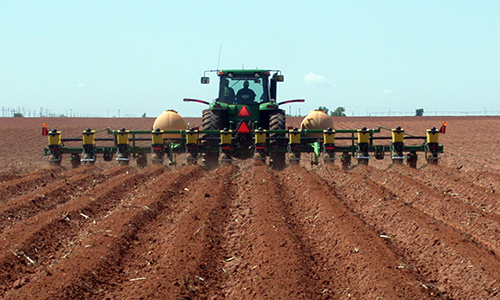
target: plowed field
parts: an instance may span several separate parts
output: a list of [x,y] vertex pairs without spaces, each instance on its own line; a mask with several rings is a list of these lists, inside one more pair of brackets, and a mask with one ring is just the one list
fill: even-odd
[[[417,170],[403,165],[391,165],[390,160],[371,160],[368,166],[354,166],[344,171],[338,161],[332,165],[311,166],[305,154],[302,164],[276,171],[248,160],[206,171],[197,166],[186,166],[181,155],[176,166],[151,166],[141,169],[134,165],[118,167],[115,162],[98,161],[95,166],[72,169],[66,156],[61,167],[49,167],[41,153],[47,142],[41,134],[42,122],[62,131],[64,137],[75,137],[88,127],[95,129],[107,128],[149,129],[154,119],[76,119],[64,118],[44,119],[0,118],[0,299],[500,299],[500,162],[495,154],[500,145],[500,117],[454,117],[362,118],[334,118],[336,129],[367,127],[371,128],[400,126],[413,135],[424,135],[427,128],[448,122],[447,134],[440,136],[446,152],[437,166],[427,165],[420,154]],[[300,119],[290,118],[287,125],[298,126]],[[188,119],[192,126],[198,125],[200,119]]]

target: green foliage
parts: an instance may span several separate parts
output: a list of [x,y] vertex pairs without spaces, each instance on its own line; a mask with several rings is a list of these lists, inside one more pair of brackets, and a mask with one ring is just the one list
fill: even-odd
[[22,113],[18,112],[16,113],[14,113],[13,117],[24,117]]
[[143,113],[142,118],[146,118],[146,113]]
[[345,108],[343,107],[337,107],[334,111],[330,113],[330,116],[346,116],[345,113]]
[[321,106],[315,110],[326,112],[324,113],[328,114],[329,110],[327,107]]
[[416,116],[423,116],[424,110],[423,108],[418,108],[420,109],[416,109]]

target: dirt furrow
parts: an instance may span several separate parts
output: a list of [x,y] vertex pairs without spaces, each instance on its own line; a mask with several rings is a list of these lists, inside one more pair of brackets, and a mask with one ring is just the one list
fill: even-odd
[[[485,151],[481,153],[463,153],[453,158],[449,163],[447,160],[447,154],[442,155],[443,159],[441,160],[440,165],[446,166],[452,168],[461,168],[465,171],[476,171],[480,172],[487,169],[487,173],[491,173],[492,175],[496,175],[500,173],[500,166],[497,159],[496,155],[485,155]],[[448,144],[445,149],[450,149],[454,146]],[[494,177],[498,179],[498,175]]]
[[500,202],[500,190],[498,190],[500,183],[495,183],[489,176],[490,183],[485,188],[484,184],[478,184],[477,179],[478,174],[468,174],[471,176],[465,176],[458,170],[447,169],[443,171],[441,166],[429,166],[421,171],[404,168],[393,168],[399,173],[403,175],[408,175],[426,185],[438,191],[444,196],[448,196],[456,198],[477,208],[485,212],[494,212],[500,215],[500,209],[497,204]]
[[475,170],[465,170],[460,167],[450,167],[442,165],[430,166],[433,173],[446,174],[453,174],[457,179],[457,181],[464,182],[468,182],[482,187],[495,193],[500,193],[498,189],[500,185],[500,173],[489,170],[488,171],[482,170],[481,171]]
[[[327,180],[338,196],[347,206],[369,224],[374,227],[389,244],[397,248],[410,265],[404,267],[413,268],[422,277],[424,287],[435,288],[445,299],[497,299],[500,287],[500,261],[489,251],[483,249],[460,233],[409,204],[404,197],[399,197],[388,190],[387,185],[375,182],[387,176],[374,172],[372,168],[357,167],[353,171],[346,173],[337,168],[326,166],[318,171],[319,175]],[[400,180],[396,178],[390,184]]]
[[110,174],[118,176],[111,176],[104,182],[93,189],[51,210],[39,214],[23,222],[17,223],[13,228],[2,233],[0,246],[1,251],[0,262],[1,267],[0,275],[2,292],[12,291],[39,277],[44,277],[52,275],[51,267],[67,257],[73,247],[81,245],[78,239],[79,231],[84,231],[94,222],[104,217],[120,203],[122,197],[138,191],[133,189],[145,182],[152,176],[163,172],[163,168],[157,167],[152,167],[140,173],[131,172],[130,168],[118,168],[124,170],[125,174],[119,175],[118,169],[111,170]]
[[109,269],[103,269],[107,277],[101,287],[106,286],[105,292],[97,295],[97,299],[122,299],[126,298],[143,299],[212,299],[220,294],[220,285],[225,275],[219,263],[226,257],[222,248],[222,231],[228,218],[227,204],[230,200],[231,182],[234,167],[223,167],[212,173],[202,172],[197,168],[186,177],[160,183],[171,192],[160,192],[158,196],[153,193],[149,200],[152,211],[149,218],[139,226],[133,225],[137,229],[133,237],[133,241],[118,263],[113,264],[113,272],[109,275]]
[[10,181],[17,179],[22,178],[22,175],[16,174],[0,174],[0,184],[4,184],[5,182]]
[[344,203],[338,198],[327,182],[316,174],[298,166],[292,166],[284,171],[280,178],[283,203],[287,207],[291,225],[300,236],[313,256],[315,264],[314,273],[318,280],[324,284],[324,290],[329,290],[340,299],[430,299],[435,298],[436,294],[433,290],[425,290],[422,286],[421,278],[408,267],[407,261],[392,250],[373,228],[365,223],[346,207]]
[[60,168],[49,168],[47,169],[37,170],[37,171],[30,173],[25,176],[0,183],[0,195],[2,195],[0,199],[0,203],[5,203],[11,198],[31,192],[37,190],[37,189],[46,185],[49,183],[62,177],[61,174],[64,170]]
[[281,200],[280,186],[275,177],[275,173],[266,166],[255,166],[241,171],[235,181],[237,192],[229,207],[231,218],[225,230],[226,242],[225,247],[229,252],[224,262],[223,267],[228,276],[223,298],[228,299],[327,299],[332,292],[323,290],[323,283],[315,281],[312,277],[311,258],[289,224]]
[[50,210],[59,205],[93,188],[98,184],[103,182],[108,176],[92,168],[81,168],[80,172],[52,182],[34,191],[14,198],[1,207],[0,212],[0,231],[4,229],[43,211]]
[[485,246],[488,250],[493,251],[499,258],[500,254],[500,215],[486,212],[483,208],[466,203],[459,199],[452,193],[434,188],[432,184],[427,183],[431,170],[420,171],[405,167],[406,166],[395,166],[384,171],[374,170],[370,171],[374,174],[369,178],[384,186],[393,194],[402,199],[408,204],[417,208],[436,219],[452,227],[477,243]]

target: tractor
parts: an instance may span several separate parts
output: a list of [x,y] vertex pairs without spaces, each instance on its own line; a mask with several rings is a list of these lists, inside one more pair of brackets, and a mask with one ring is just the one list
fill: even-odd
[[[218,97],[211,103],[202,100],[192,99],[183,99],[187,102],[197,102],[209,105],[208,109],[203,110],[201,131],[217,131],[215,134],[202,134],[202,147],[213,150],[202,152],[202,164],[209,169],[216,167],[219,161],[219,147],[221,147],[222,156],[221,161],[229,160],[233,158],[245,159],[253,157],[256,153],[263,161],[268,155],[270,166],[277,169],[284,168],[288,142],[285,131],[285,111],[278,106],[294,102],[305,102],[301,99],[277,102],[277,83],[285,80],[280,71],[274,70],[244,69],[242,70],[223,70],[206,72],[216,72],[219,77],[219,88]],[[261,144],[255,140],[255,132],[264,132],[268,130],[273,131],[283,130],[283,133],[270,133],[267,145],[258,145],[267,143],[264,139]],[[209,84],[211,78],[204,76],[200,79],[202,84]],[[230,135],[232,140],[223,141],[225,132]]]

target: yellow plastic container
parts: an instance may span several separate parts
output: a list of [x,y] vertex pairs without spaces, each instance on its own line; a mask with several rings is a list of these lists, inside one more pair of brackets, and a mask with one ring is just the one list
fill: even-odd
[[301,136],[301,131],[300,131],[293,129],[291,130],[289,130],[289,143],[292,144],[300,144]]
[[402,142],[400,143],[404,142],[404,130],[401,128],[394,128],[396,129],[392,129],[392,141],[393,143]]
[[186,132],[186,144],[193,144],[197,145],[198,143],[199,135],[198,130],[190,130]]
[[85,130],[87,131],[83,131],[82,138],[84,146],[85,145],[94,145],[95,143],[95,130],[89,130],[91,131]]
[[334,144],[335,142],[335,130],[324,130],[323,133],[324,144]]
[[258,144],[265,144],[266,142],[266,130],[260,130],[256,131],[255,132],[255,143]]
[[358,144],[361,143],[369,143],[370,133],[366,128],[362,129],[358,129]]
[[157,130],[153,131],[152,132],[152,144],[155,145],[161,145],[163,144],[164,136],[163,130],[155,131]]
[[439,131],[435,129],[428,129],[427,132],[427,143],[439,143]]
[[61,145],[62,140],[61,131],[50,131],[48,135],[48,141],[49,145]]
[[227,130],[229,131],[221,131],[220,137],[221,139],[221,144],[231,144],[232,142],[232,130]]
[[117,138],[117,144],[128,144],[129,142],[129,131],[127,130],[123,130],[125,131],[119,131],[116,136]]

